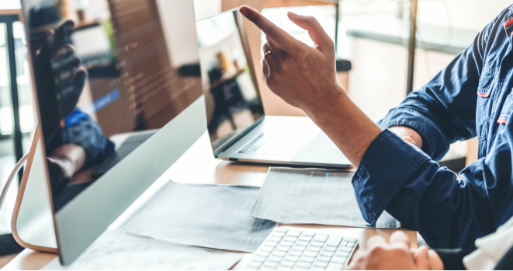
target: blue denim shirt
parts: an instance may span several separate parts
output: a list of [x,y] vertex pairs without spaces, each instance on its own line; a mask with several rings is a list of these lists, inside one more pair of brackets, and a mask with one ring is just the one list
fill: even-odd
[[[367,150],[353,179],[353,184],[363,216],[369,223],[374,224],[384,209],[399,220],[405,228],[419,231],[429,246],[436,248],[474,248],[474,241],[478,238],[491,233],[513,216],[513,115],[513,68],[512,36],[513,30],[513,5],[505,10],[477,36],[472,44],[420,90],[411,93],[399,107],[393,109],[379,124],[384,130]],[[479,159],[460,172],[460,177],[446,168],[440,167],[436,162],[446,154],[451,143],[472,138],[477,136],[479,140]],[[423,146],[421,150],[409,144],[387,129],[393,126],[407,126],[417,131],[423,137]]]

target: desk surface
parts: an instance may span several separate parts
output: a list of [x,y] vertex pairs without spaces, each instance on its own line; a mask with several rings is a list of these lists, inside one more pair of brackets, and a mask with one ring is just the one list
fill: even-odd
[[[211,150],[210,142],[206,133],[160,178],[167,178],[179,183],[216,184],[259,186],[263,184],[269,167],[264,165],[259,165],[239,164],[218,160],[214,158]],[[289,227],[296,227],[322,233],[352,237],[358,238],[360,242],[359,248],[365,247],[366,242],[371,236],[380,235],[387,239],[396,229],[375,229],[314,225],[285,225]],[[57,256],[53,254],[36,252],[32,250],[26,249],[4,266],[3,270],[17,270],[40,269]],[[412,246],[416,246],[417,242],[416,231],[405,231],[411,240]],[[235,268],[242,266],[248,261],[251,254],[247,254]]]

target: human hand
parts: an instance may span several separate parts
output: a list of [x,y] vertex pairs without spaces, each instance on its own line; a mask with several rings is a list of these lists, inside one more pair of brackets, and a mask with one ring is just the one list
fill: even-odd
[[291,12],[287,13],[290,20],[302,28],[308,31],[310,36],[315,43],[315,47],[310,47],[299,41],[275,25],[255,10],[247,6],[242,6],[239,11],[264,32],[268,41],[264,46],[264,52],[273,52],[266,55],[263,61],[263,71],[266,82],[270,89],[288,103],[302,109],[307,113],[324,108],[336,102],[338,97],[345,92],[337,80],[336,75],[334,43],[324,31],[314,17],[301,16]]
[[423,143],[422,137],[414,130],[410,128],[403,126],[395,126],[390,128],[391,131],[395,133],[409,143],[419,148],[420,149],[422,149]]
[[398,231],[392,234],[388,243],[382,236],[374,236],[368,240],[367,249],[358,251],[355,255],[349,269],[354,270],[443,270],[443,264],[439,256],[433,250],[429,250],[426,246],[416,249],[411,249],[409,240],[407,236],[404,232]]

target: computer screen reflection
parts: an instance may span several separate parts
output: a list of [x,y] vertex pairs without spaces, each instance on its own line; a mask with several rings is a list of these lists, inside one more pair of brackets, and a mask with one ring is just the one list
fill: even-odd
[[218,150],[226,142],[235,137],[258,120],[264,115],[263,105],[253,81],[238,25],[236,21],[234,12],[226,12],[219,15],[202,20],[197,23],[198,40],[200,47],[200,54],[203,83],[205,87],[205,96],[207,112],[208,128],[214,150]]
[[175,1],[159,0],[97,0],[81,1],[59,0],[42,0],[29,7],[28,25],[38,101],[54,206],[56,212],[110,169],[115,166],[146,140],[180,113],[202,95],[199,59],[194,29],[186,29],[180,23],[180,8]]

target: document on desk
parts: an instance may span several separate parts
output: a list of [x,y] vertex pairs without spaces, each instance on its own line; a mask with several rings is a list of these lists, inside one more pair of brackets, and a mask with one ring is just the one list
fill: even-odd
[[[280,223],[293,224],[316,224],[361,227],[373,227],[364,220],[358,205],[353,187],[351,183],[353,172],[348,172],[312,169],[271,168],[252,211],[255,217],[272,220]],[[401,224],[394,218],[385,212],[378,220],[374,228],[398,228]]]
[[211,248],[249,252],[254,252],[277,225],[274,221],[256,218],[251,215],[251,210],[256,200],[260,188],[213,185],[180,184],[170,181],[145,204],[121,225],[119,229],[124,232],[187,245],[191,245]]
[[207,249],[176,244],[164,241],[143,237],[139,237],[111,230],[108,230],[96,240],[72,265],[65,267],[61,266],[57,258],[44,267],[43,270],[153,270],[228,270],[242,258],[241,254],[230,253]]

